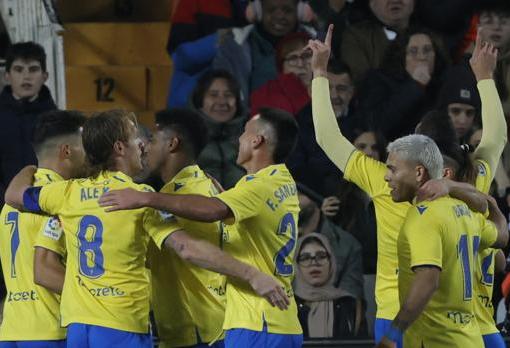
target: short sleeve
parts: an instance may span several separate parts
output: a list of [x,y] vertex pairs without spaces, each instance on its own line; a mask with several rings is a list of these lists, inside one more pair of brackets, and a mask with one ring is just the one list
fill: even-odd
[[267,191],[267,187],[261,178],[248,175],[241,179],[235,187],[219,194],[215,196],[228,206],[233,213],[234,217],[234,221],[224,221],[228,224],[238,223],[242,221],[257,215],[264,203],[265,192]]
[[388,187],[384,179],[387,170],[385,164],[369,157],[356,149],[352,154],[348,161],[344,175],[345,179],[355,184],[364,191],[371,197],[372,197],[382,194]]
[[443,243],[442,234],[442,228],[438,220],[429,209],[423,209],[423,206],[412,206],[406,218],[403,231],[406,235],[408,241],[410,253],[410,265],[412,270],[415,267],[430,265],[439,267],[441,269],[443,268],[442,259],[443,261],[442,247]]
[[44,212],[53,215],[58,215],[65,199],[66,192],[70,184],[68,181],[61,181],[55,183],[49,184],[42,187],[33,187],[29,188],[24,192],[23,199],[23,204],[26,210],[37,213]]
[[498,234],[497,228],[493,222],[487,219],[481,214],[477,214],[478,218],[481,219],[481,225],[482,227],[480,231],[480,250],[482,250],[491,247],[496,242]]
[[144,228],[153,240],[157,247],[161,249],[164,242],[167,237],[171,234],[179,230],[182,230],[182,227],[178,224],[177,219],[173,214],[163,211],[148,208],[144,215],[143,222]]
[[64,232],[61,224],[58,217],[41,217],[42,221],[41,228],[36,238],[34,246],[37,247],[41,247],[52,251],[64,257],[66,255],[65,240]]

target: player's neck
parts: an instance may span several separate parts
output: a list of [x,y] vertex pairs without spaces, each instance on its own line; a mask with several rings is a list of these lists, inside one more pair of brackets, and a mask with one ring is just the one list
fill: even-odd
[[247,174],[254,174],[263,169],[271,165],[275,164],[272,158],[272,156],[269,156],[264,153],[255,153],[250,160],[242,164],[242,166],[247,172]]
[[170,158],[166,161],[161,170],[160,176],[164,183],[168,183],[170,181],[183,169],[188,166],[195,164],[195,161],[183,155],[177,155]]
[[68,168],[64,165],[57,159],[38,159],[39,164],[38,165],[39,168],[52,170],[53,171],[60,175],[62,178],[66,179],[66,180],[70,178],[70,172]]

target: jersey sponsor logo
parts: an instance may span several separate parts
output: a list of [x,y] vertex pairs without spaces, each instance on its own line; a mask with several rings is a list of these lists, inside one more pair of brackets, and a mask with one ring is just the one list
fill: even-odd
[[491,308],[493,307],[491,298],[488,296],[478,295],[478,298],[481,303],[483,307],[487,308]]
[[61,224],[58,218],[56,217],[50,217],[45,226],[43,230],[43,234],[44,236],[57,241],[61,238],[63,231]]
[[125,292],[119,288],[110,286],[108,287],[90,288],[86,286],[84,282],[81,278],[80,276],[76,276],[79,285],[86,289],[92,296],[97,297],[120,297],[125,295]]
[[463,313],[459,311],[448,311],[447,314],[447,318],[456,324],[460,324],[462,325],[470,323],[471,321],[474,317],[474,315],[470,313]]
[[250,181],[254,179],[256,177],[253,175],[247,175],[245,178],[246,181]]
[[418,206],[416,207],[418,211],[420,214],[421,215],[425,212],[428,207],[426,206]]
[[31,291],[28,291],[12,292],[10,290],[7,296],[7,301],[10,302],[21,302],[36,301],[39,299],[35,290],[29,290]]

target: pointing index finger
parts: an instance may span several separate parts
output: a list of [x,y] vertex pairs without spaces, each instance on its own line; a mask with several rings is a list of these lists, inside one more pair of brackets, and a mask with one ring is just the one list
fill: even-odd
[[333,23],[328,26],[328,30],[326,35],[325,42],[326,46],[331,47],[333,31],[334,27]]

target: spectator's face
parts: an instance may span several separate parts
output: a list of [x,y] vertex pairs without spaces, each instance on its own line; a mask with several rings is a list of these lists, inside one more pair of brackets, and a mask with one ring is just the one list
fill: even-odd
[[457,103],[453,103],[448,105],[448,113],[455,129],[457,136],[459,139],[465,136],[471,129],[473,125],[476,113],[476,109],[472,106],[467,104]]
[[483,39],[491,42],[498,48],[502,48],[509,44],[510,44],[510,15],[506,14],[507,15],[493,12],[482,12],[480,15],[479,23],[483,28],[482,33]]
[[262,12],[263,10],[262,22],[263,28],[272,35],[278,37],[282,37],[293,31],[296,27],[297,21],[297,0],[262,0]]
[[47,72],[43,72],[40,63],[35,60],[29,60],[17,59],[13,61],[10,71],[6,73],[6,80],[11,86],[14,97],[18,99],[25,98],[29,99],[38,95],[48,76]]
[[375,16],[383,23],[388,26],[397,27],[407,27],[409,20],[414,9],[414,0],[370,0],[369,4],[372,11]]
[[221,123],[230,121],[234,116],[237,110],[236,99],[234,93],[229,88],[227,80],[222,78],[219,78],[214,80],[204,96],[201,111],[215,121]]
[[330,257],[326,249],[320,244],[315,242],[311,242],[302,247],[297,259],[298,265],[303,276],[305,282],[315,287],[319,287],[325,284],[329,280],[331,271]]
[[328,76],[331,102],[336,116],[338,117],[346,113],[349,105],[354,93],[354,87],[351,80],[350,75],[346,73],[338,74],[328,73]]
[[307,50],[307,51],[302,52],[302,47],[290,52],[285,56],[283,64],[283,73],[292,73],[300,79],[304,86],[308,87],[310,84],[312,79],[311,60],[312,52]]
[[435,62],[435,52],[434,47],[431,40],[429,36],[424,34],[416,34],[411,36],[408,44],[406,50],[406,56],[405,60],[406,64],[406,70],[410,72],[414,71],[417,67],[421,66],[425,66],[428,70],[431,75],[434,70]]
[[379,153],[377,147],[377,142],[376,137],[374,132],[364,132],[355,139],[353,144],[356,148],[364,153],[368,156],[379,161],[380,159]]
[[416,193],[417,185],[417,175],[416,166],[400,157],[397,153],[390,152],[386,162],[387,168],[386,174],[384,179],[388,184],[391,190],[390,194],[394,202],[404,202],[406,201],[411,202]]
[[482,136],[482,129],[477,129],[479,130],[474,131],[469,140],[469,144],[474,148],[478,147],[478,146],[480,143]]

